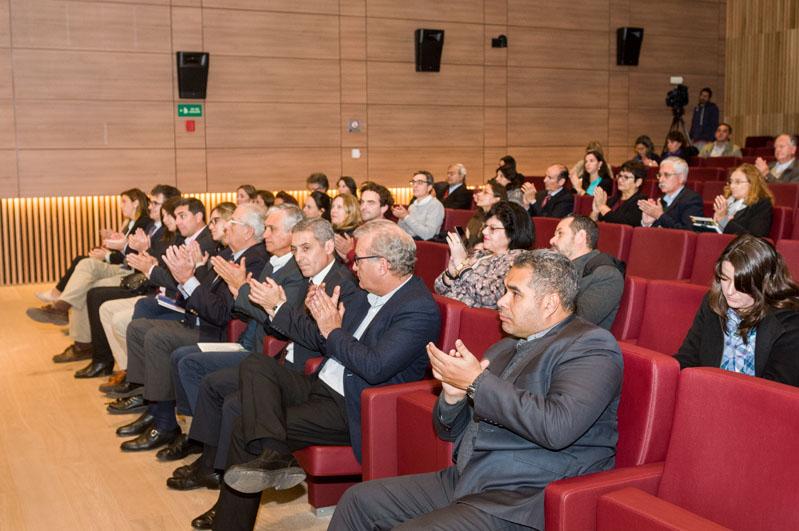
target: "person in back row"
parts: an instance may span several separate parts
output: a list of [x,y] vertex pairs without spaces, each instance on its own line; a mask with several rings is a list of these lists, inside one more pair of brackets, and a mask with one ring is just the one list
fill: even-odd
[[469,210],[472,208],[473,192],[467,189],[465,181],[467,175],[467,171],[464,165],[460,163],[450,165],[447,169],[447,179],[445,182],[435,183],[434,187],[437,198],[441,201],[445,208],[452,209],[464,209]]
[[568,178],[568,170],[563,164],[556,164],[547,168],[544,178],[544,190],[538,192],[532,182],[527,182],[522,185],[523,199],[523,205],[531,217],[537,216],[562,218],[572,213],[574,209],[574,190],[565,188]]
[[703,206],[702,197],[696,192],[686,186],[689,168],[684,160],[674,157],[670,157],[661,162],[658,176],[658,186],[663,195],[659,200],[652,199],[640,200],[636,203],[642,212],[641,225],[645,227],[659,227],[677,229],[693,230],[694,226],[691,218],[695,216],[699,217],[703,216]]
[[758,157],[754,163],[760,173],[771,183],[799,183],[799,166],[797,166],[795,158],[799,138],[797,135],[781,134],[775,139],[774,148],[774,153],[775,161],[768,163],[762,158]]
[[398,224],[403,230],[416,239],[421,240],[430,240],[438,234],[444,220],[445,213],[444,206],[432,193],[434,180],[433,176],[429,171],[421,170],[414,173],[410,182],[414,198],[412,203],[408,208],[395,204],[391,211],[398,220]]

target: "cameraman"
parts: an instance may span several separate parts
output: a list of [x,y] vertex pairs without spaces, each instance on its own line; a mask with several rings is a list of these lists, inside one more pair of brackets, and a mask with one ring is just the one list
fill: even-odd
[[707,143],[715,140],[715,133],[719,123],[719,110],[716,104],[710,101],[712,94],[712,90],[706,86],[700,92],[698,105],[694,108],[691,127],[689,135],[694,146],[699,150]]

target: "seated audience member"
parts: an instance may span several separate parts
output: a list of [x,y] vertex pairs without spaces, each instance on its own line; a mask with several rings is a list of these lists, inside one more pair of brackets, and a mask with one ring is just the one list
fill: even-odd
[[797,166],[795,158],[799,139],[796,135],[782,134],[775,139],[774,150],[775,161],[768,163],[759,156],[754,163],[758,170],[766,179],[769,183],[799,183],[799,166]]
[[294,205],[299,206],[299,202],[295,197],[290,194],[286,192],[281,190],[275,194],[275,199],[274,206],[278,206],[282,204],[290,204]]
[[522,187],[523,195],[523,206],[532,218],[537,216],[562,218],[574,211],[574,190],[564,188],[568,180],[568,170],[563,164],[556,164],[547,168],[544,178],[544,190],[538,193],[533,182],[525,182]]
[[357,186],[356,182],[352,177],[348,176],[341,176],[337,183],[337,191],[338,195],[350,194],[354,196],[357,194]]
[[617,193],[609,198],[606,192],[600,188],[595,190],[590,217],[595,221],[625,224],[635,227],[641,225],[642,212],[637,203],[648,198],[640,190],[646,180],[647,170],[643,164],[635,160],[631,160],[624,163],[615,177],[617,184]]
[[394,200],[390,191],[385,187],[379,184],[372,182],[366,182],[361,186],[360,193],[360,204],[361,216],[364,223],[376,219],[381,219],[385,217],[387,213],[394,205]]
[[648,135],[642,135],[637,137],[634,144],[634,149],[636,153],[634,160],[640,162],[647,167],[657,167],[660,161],[660,160],[655,151],[654,143]]
[[256,199],[256,190],[254,186],[247,184],[245,184],[238,187],[236,193],[236,204],[239,205],[249,203]]
[[275,197],[273,193],[269,191],[265,190],[257,190],[254,198],[254,202],[267,209],[274,205]]
[[714,212],[713,219],[718,225],[718,231],[728,234],[740,234],[749,233],[755,236],[762,237],[768,236],[771,228],[773,204],[774,199],[763,177],[754,165],[744,163],[733,171],[724,190],[724,195],[717,196],[714,201]]
[[242,415],[234,426],[223,487],[211,518],[215,529],[252,529],[257,515],[261,491],[269,488],[288,489],[302,481],[306,476],[290,452],[311,445],[352,445],[355,456],[361,459],[361,393],[366,388],[420,380],[428,367],[425,345],[439,335],[440,317],[437,305],[423,282],[413,274],[416,257],[414,240],[389,220],[374,220],[356,230],[356,269],[361,287],[370,295],[340,309],[338,289],[332,297],[317,288],[306,303],[318,329],[313,335],[318,338],[325,360],[317,373],[311,377],[290,372],[268,357],[252,356],[243,361],[240,369]]
[[[584,170],[584,164],[585,160],[583,155],[572,167],[569,171],[569,177],[572,182],[583,174]],[[602,154],[604,159],[604,150],[602,144],[596,140],[592,140],[587,145],[584,153],[587,153],[591,151],[596,151]],[[611,179],[612,177],[612,170],[611,173]]]
[[101,230],[102,246],[90,251],[89,256],[78,262],[63,290],[56,301],[40,308],[29,308],[26,313],[32,319],[38,322],[64,325],[68,314],[69,336],[74,342],[60,354],[54,356],[53,361],[57,363],[83,360],[91,358],[92,349],[86,300],[87,293],[91,288],[99,286],[119,286],[123,277],[131,271],[123,266],[126,255],[135,251],[129,245],[129,239],[141,228],[146,234],[151,228],[153,223],[148,214],[148,196],[138,189],[131,189],[120,193],[120,208],[125,221],[118,233],[107,229]]
[[447,167],[447,181],[434,184],[436,196],[446,208],[472,210],[473,191],[467,189],[465,181],[467,175],[467,171],[464,165],[460,163],[456,163]]
[[674,130],[669,132],[666,137],[666,146],[660,158],[662,160],[669,157],[677,157],[687,161],[698,154],[698,150],[694,147],[689,145],[683,134],[679,131]]
[[689,170],[687,163],[681,159],[672,157],[662,160],[658,176],[658,186],[663,195],[658,200],[652,199],[640,200],[636,203],[642,212],[641,225],[647,227],[660,227],[676,229],[694,230],[692,216],[703,217],[703,206],[702,197],[696,192],[685,186]]
[[595,188],[599,187],[606,191],[609,195],[612,191],[612,175],[602,153],[598,151],[590,151],[585,154],[582,174],[578,176],[570,176],[571,182],[575,192],[579,195],[586,195],[593,196]]
[[319,191],[313,191],[308,196],[303,205],[303,213],[307,219],[322,218],[330,222],[330,211],[331,199],[326,193]]
[[712,94],[712,90],[708,87],[701,89],[697,105],[693,111],[691,127],[689,135],[692,142],[700,150],[706,143],[714,141],[714,135],[719,123],[719,110],[717,105],[710,101]]
[[503,330],[514,337],[504,338],[484,352],[482,362],[459,340],[454,350],[445,353],[431,343],[427,348],[434,376],[443,383],[432,417],[438,437],[455,442],[455,465],[436,472],[369,481],[352,486],[340,500],[329,527],[330,531],[366,531],[374,529],[442,529],[501,530],[544,529],[544,489],[551,481],[613,468],[618,433],[617,413],[622,381],[622,357],[616,340],[609,333],[573,315],[578,276],[567,259],[549,250],[525,252],[516,259],[506,278],[507,291],[498,304]]
[[474,197],[477,208],[464,229],[464,243],[468,251],[477,248],[481,248],[482,239],[483,237],[482,233],[487,217],[488,213],[494,205],[501,201],[507,201],[507,194],[504,186],[498,183],[495,179],[491,179],[475,192]]
[[698,311],[692,326],[675,357],[682,368],[701,366],[717,367],[736,372],[764,378],[799,387],[799,357],[796,352],[799,341],[799,286],[793,281],[783,259],[767,241],[750,235],[741,235],[729,244],[716,263],[714,280]]
[[514,203],[503,201],[493,206],[489,212],[483,230],[482,248],[469,253],[458,234],[454,232],[447,233],[447,243],[450,249],[450,259],[447,267],[435,280],[435,289],[436,293],[458,300],[471,307],[496,308],[496,301],[506,292],[503,280],[513,261],[522,251],[530,249],[535,241],[534,227],[526,211]]
[[576,314],[586,320],[608,330],[612,325],[619,307],[624,288],[624,278],[614,258],[597,250],[599,231],[595,222],[586,216],[570,216],[565,218],[558,224],[554,235],[550,242],[552,249],[569,258],[573,264],[579,280],[578,293],[576,297]]
[[352,235],[357,228],[362,224],[362,220],[359,201],[354,194],[341,194],[332,200],[331,213],[331,220],[333,229],[335,233],[335,246],[337,255],[341,261],[351,266],[354,257]]
[[324,173],[319,172],[313,173],[306,179],[306,186],[307,190],[311,192],[316,191],[327,193],[329,188],[329,184],[327,176]]
[[429,240],[435,237],[441,228],[445,216],[444,205],[432,195],[434,179],[432,174],[423,170],[414,173],[410,182],[412,186],[413,201],[408,208],[400,205],[394,205],[391,212],[398,220],[398,225],[414,238],[421,240]]
[[523,184],[525,183],[523,175],[516,173],[514,169],[507,165],[498,167],[495,179],[498,183],[505,187],[508,199],[508,200],[518,204],[524,207],[523,193],[522,188]]
[[518,172],[517,165],[516,161],[514,157],[510,155],[505,155],[499,159],[498,169],[503,167],[510,170],[510,174],[522,176],[520,177],[523,181],[525,176]]
[[702,158],[719,157],[742,157],[742,152],[740,147],[734,144],[731,139],[732,131],[732,126],[722,121],[716,129],[714,142],[705,144],[700,151],[698,156]]

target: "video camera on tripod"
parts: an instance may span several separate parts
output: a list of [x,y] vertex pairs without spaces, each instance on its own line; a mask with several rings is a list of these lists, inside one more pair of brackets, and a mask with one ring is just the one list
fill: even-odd
[[682,77],[675,78],[671,78],[672,83],[677,85],[667,93],[665,102],[667,106],[671,108],[672,112],[675,117],[682,117],[684,113],[684,107],[688,104],[689,98],[688,91],[688,87],[682,83]]

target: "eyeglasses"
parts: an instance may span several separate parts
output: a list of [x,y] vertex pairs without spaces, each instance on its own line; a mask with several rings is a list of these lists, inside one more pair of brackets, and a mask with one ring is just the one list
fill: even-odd
[[228,224],[231,225],[235,225],[246,226],[246,223],[240,221],[232,218],[228,220]]
[[728,180],[727,183],[729,185],[739,185],[748,184],[748,180]]
[[425,180],[411,180],[410,179],[409,184],[414,185],[427,185],[429,181]]
[[679,173],[673,172],[659,172],[656,174],[658,178],[665,178],[674,177],[680,175]]
[[635,179],[634,175],[630,174],[623,174],[621,173],[616,176],[617,181],[618,180],[622,179],[627,180],[633,180]]
[[362,260],[372,259],[377,258],[384,258],[381,256],[377,255],[373,255],[360,257],[356,255],[355,256],[353,262],[357,263]]
[[503,226],[494,226],[486,224],[483,228],[484,230],[488,229],[491,233],[501,230],[505,230]]
[[210,219],[209,224],[210,225],[214,225],[222,221],[222,218],[220,217],[214,217]]

